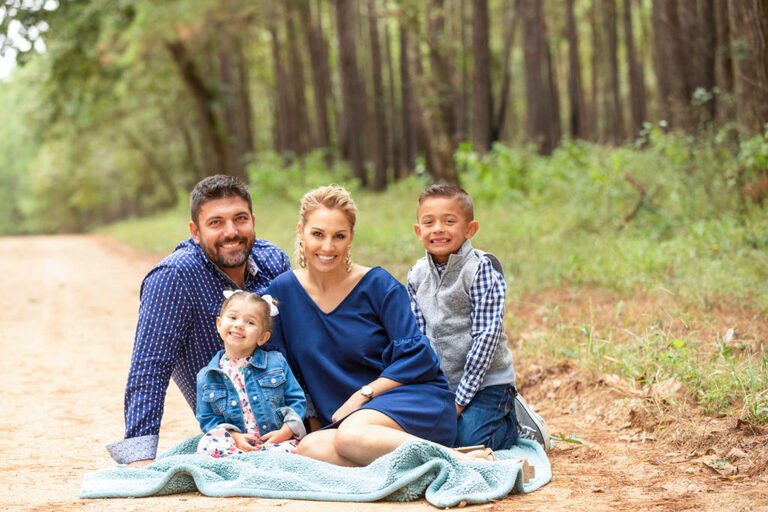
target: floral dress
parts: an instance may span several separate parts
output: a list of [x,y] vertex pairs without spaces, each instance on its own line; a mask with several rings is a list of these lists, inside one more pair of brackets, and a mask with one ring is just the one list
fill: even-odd
[[[261,435],[252,409],[250,405],[244,379],[244,370],[250,361],[250,357],[231,359],[223,355],[219,362],[219,367],[226,373],[236,390],[242,410],[246,433],[253,434],[256,439],[254,446],[259,450],[279,450],[295,454],[298,441],[292,439],[284,442],[265,444],[261,441]],[[217,458],[246,453],[237,446],[234,439],[228,430],[222,427],[217,427],[204,434],[198,445],[197,453],[204,454]]]

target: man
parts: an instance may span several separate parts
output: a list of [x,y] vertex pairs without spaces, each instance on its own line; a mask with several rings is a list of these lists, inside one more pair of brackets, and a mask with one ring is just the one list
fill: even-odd
[[124,410],[126,428],[125,439],[107,446],[107,450],[117,462],[137,467],[151,463],[156,456],[159,431],[169,379],[173,377],[193,411],[196,401],[196,375],[210,360],[221,346],[214,322],[226,289],[242,289],[262,294],[274,277],[290,269],[290,262],[284,251],[270,242],[255,239],[251,197],[244,184],[232,176],[216,175],[200,180],[191,193],[191,220],[189,224],[191,238],[180,243],[173,252],[154,267],[145,278],[141,286],[139,315],[130,369],[125,393]]

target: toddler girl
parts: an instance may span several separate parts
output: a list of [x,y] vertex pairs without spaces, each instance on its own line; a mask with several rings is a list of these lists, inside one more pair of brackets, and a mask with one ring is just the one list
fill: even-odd
[[237,290],[224,292],[226,298],[215,322],[224,346],[197,375],[197,399],[196,416],[205,435],[199,442],[198,453],[221,457],[257,450],[280,449],[295,453],[298,440],[307,434],[302,420],[306,410],[305,395],[282,354],[276,351],[265,351],[259,348],[271,337],[272,316],[278,313],[271,296]]

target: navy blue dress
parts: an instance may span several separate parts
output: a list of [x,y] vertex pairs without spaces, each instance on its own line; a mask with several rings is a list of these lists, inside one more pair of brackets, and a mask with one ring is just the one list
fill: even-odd
[[439,361],[428,341],[421,333],[411,309],[406,289],[384,269],[376,267],[368,271],[341,303],[330,313],[323,312],[306,292],[293,272],[285,272],[272,281],[267,292],[278,301],[280,314],[276,317],[271,339],[267,346],[281,350],[311,397],[322,425],[329,426],[333,414],[351,395],[379,377],[385,377],[403,384],[374,398],[362,407],[377,410],[390,417],[407,432],[421,438],[449,446],[453,444],[456,433],[456,415],[453,395],[439,366]]

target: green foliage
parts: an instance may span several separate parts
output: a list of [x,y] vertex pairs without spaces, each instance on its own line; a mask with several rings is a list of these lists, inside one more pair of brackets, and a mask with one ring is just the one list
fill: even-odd
[[738,161],[742,169],[750,176],[760,173],[768,173],[768,124],[766,124],[764,134],[753,137],[742,142],[740,146],[738,157]]
[[35,141],[32,127],[28,121],[30,108],[34,108],[34,103],[25,105],[22,99],[24,95],[23,87],[18,83],[0,84],[0,234],[20,234],[28,232],[31,228],[27,225],[20,203],[22,199],[28,196],[28,175],[25,171],[34,159],[39,147]]
[[346,162],[334,161],[329,167],[325,151],[317,150],[301,158],[296,158],[288,160],[283,156],[271,151],[260,153],[249,167],[248,172],[251,188],[259,194],[291,201],[298,202],[305,192],[313,188],[330,183],[335,183],[345,186],[352,194],[359,189],[359,185],[353,176]]
[[[463,184],[474,197],[480,230],[474,241],[476,246],[493,252],[504,262],[511,301],[549,288],[595,286],[622,294],[672,294],[676,301],[706,313],[716,303],[746,303],[756,312],[755,321],[763,321],[768,309],[768,296],[764,284],[768,275],[768,214],[763,208],[741,209],[737,188],[729,182],[738,162],[726,143],[663,134],[660,129],[649,126],[643,150],[632,147],[604,148],[579,142],[566,143],[547,159],[530,150],[497,146],[482,158],[463,148],[456,156]],[[544,352],[547,357],[567,358],[600,372],[619,372],[649,391],[669,378],[680,382],[689,397],[713,413],[738,414],[742,420],[756,425],[768,422],[766,355],[758,345],[711,340],[672,332],[653,322],[630,331],[622,324],[603,330],[589,321],[573,326],[560,321],[558,305],[551,305],[546,327],[524,351]],[[424,184],[422,176],[412,176],[380,194],[360,190],[344,165],[327,170],[321,153],[302,161],[285,162],[274,154],[261,157],[250,169],[258,236],[272,240],[292,253],[299,197],[308,189],[334,181],[351,189],[360,209],[352,257],[366,265],[382,265],[401,280],[424,249],[412,232],[417,197]],[[164,217],[153,219],[150,229],[133,228],[135,238],[160,237],[162,225],[186,228],[187,211],[178,208],[175,223]],[[166,234],[163,247],[169,248],[187,233]],[[506,318],[511,332],[519,332],[519,319]],[[754,142],[741,147],[741,156],[747,152]],[[617,317],[624,303],[616,303]]]

